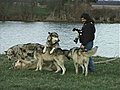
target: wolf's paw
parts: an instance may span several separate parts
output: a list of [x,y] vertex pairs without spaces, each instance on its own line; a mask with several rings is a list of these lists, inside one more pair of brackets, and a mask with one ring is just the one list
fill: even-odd
[[44,54],[46,51],[41,52]]
[[43,52],[44,54],[46,50],[43,50]]
[[38,71],[38,69],[35,69],[35,71]]
[[46,52],[46,48],[45,50],[44,48],[42,52],[45,53]]

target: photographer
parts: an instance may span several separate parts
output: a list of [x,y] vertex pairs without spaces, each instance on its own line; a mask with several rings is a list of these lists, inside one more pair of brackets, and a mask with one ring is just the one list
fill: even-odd
[[[80,47],[81,48],[88,51],[89,50],[91,50],[93,46],[93,42],[95,37],[95,32],[96,30],[95,29],[94,22],[89,15],[90,14],[84,13],[81,15],[81,21],[83,22],[83,26],[81,30],[77,29],[74,28],[73,31],[77,31],[78,34],[74,41],[76,43],[78,42],[78,38],[81,44]],[[95,71],[94,62],[91,56],[89,59],[88,71],[89,69],[90,72],[94,72]]]

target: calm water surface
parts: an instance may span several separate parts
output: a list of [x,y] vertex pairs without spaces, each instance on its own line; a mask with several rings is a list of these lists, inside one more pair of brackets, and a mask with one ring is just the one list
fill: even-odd
[[[56,32],[59,34],[60,40],[60,44],[61,48],[65,49],[69,49],[73,47],[79,46],[79,42],[78,44],[76,44],[73,42],[75,35],[74,31],[73,33],[72,30],[74,28],[79,28],[79,30],[82,26],[82,24],[76,23],[62,23],[44,22],[35,22],[31,23],[17,22],[13,22],[10,21],[6,22],[0,22],[0,53],[5,53],[3,52],[12,46],[17,44],[34,43],[40,43],[44,45],[46,41],[47,35],[48,37],[48,32]],[[119,50],[120,44],[120,24],[116,23],[114,24],[96,24],[96,37],[94,42],[94,46],[99,46],[99,48],[96,54],[97,55],[101,56],[110,57],[120,56],[120,48]]]

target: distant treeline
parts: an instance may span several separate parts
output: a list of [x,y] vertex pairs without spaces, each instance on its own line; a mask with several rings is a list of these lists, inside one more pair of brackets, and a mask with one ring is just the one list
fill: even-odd
[[0,0],[0,20],[3,21],[13,20],[16,21],[58,21],[75,22],[79,22],[80,20],[80,15],[84,12],[90,13],[89,14],[93,17],[96,22],[120,22],[120,9],[102,9],[98,9],[92,8],[91,3],[94,3],[98,0]]

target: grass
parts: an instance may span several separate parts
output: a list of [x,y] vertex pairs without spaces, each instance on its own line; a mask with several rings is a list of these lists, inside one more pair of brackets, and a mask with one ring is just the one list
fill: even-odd
[[[67,70],[64,76],[59,73],[57,73],[46,71],[45,70],[36,72],[33,70],[18,70],[8,69],[11,65],[12,61],[9,61],[6,57],[5,55],[0,55],[0,90],[119,90],[120,88],[120,58],[117,60],[110,63],[100,64],[95,64],[96,70],[94,73],[89,73],[87,77],[79,73],[77,76],[75,73],[74,66],[72,61],[66,61],[65,64]],[[110,58],[100,57],[94,57],[94,60],[97,61],[109,59]]]

